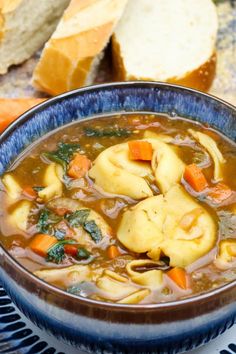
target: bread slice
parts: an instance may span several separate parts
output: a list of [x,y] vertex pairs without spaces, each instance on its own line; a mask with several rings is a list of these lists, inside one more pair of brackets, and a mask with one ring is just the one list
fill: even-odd
[[107,44],[114,29],[124,10],[127,0],[72,0],[69,6],[65,12],[56,30],[50,40],[46,44],[39,62],[35,69],[33,76],[33,85],[37,88],[50,94],[54,95],[92,83],[95,75],[98,64],[102,57],[102,53]]
[[48,39],[54,30],[64,10],[69,3],[69,0],[0,0],[0,74],[5,74],[11,65],[21,63],[27,59],[42,46]]
[[214,77],[216,57],[215,56],[215,47],[217,31],[217,17],[216,8],[211,0],[129,0],[129,1],[121,20],[116,28],[112,39],[113,57],[117,79],[122,80],[131,80],[136,79],[160,81],[176,83],[196,88],[202,90],[208,90]]

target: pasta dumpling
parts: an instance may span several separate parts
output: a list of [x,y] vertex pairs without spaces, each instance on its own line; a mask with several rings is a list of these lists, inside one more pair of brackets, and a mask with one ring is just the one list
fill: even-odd
[[218,267],[224,269],[230,268],[232,263],[232,262],[236,262],[236,239],[228,239],[220,241],[219,245],[219,249],[217,257],[215,262]]
[[9,219],[11,223],[19,229],[25,232],[27,229],[28,223],[28,219],[32,205],[32,203],[31,202],[26,200],[21,200],[16,206],[10,215],[9,214]]
[[61,181],[63,174],[63,169],[60,165],[55,163],[51,163],[46,169],[43,182],[44,182],[45,188],[38,192],[38,196],[44,201],[48,201],[53,198],[58,197],[62,195],[62,189],[63,185]]
[[[127,271],[127,272],[130,276],[132,281],[140,285],[149,287],[150,288],[158,288],[162,286],[163,282],[163,274],[162,270],[156,269],[154,269],[148,270],[148,267],[154,267],[159,265],[158,263],[150,260],[142,259],[144,260],[135,260],[128,263],[126,267]],[[140,268],[147,268],[147,270],[142,272],[137,271],[138,266]]]
[[[130,250],[134,252],[141,253],[148,252],[148,256],[156,253],[155,250],[160,251],[170,258],[170,266],[184,267],[192,263],[205,254],[215,245],[216,239],[216,227],[212,216],[189,195],[185,191],[181,186],[177,185],[169,190],[165,196],[161,195],[146,199],[129,210],[124,212],[118,230],[117,236],[121,243]],[[181,221],[186,214],[197,209],[202,211],[198,212],[195,220],[187,227],[181,225]]]
[[210,155],[214,162],[214,180],[217,181],[222,180],[223,176],[223,170],[222,172],[223,167],[222,165],[226,162],[216,143],[211,137],[206,134],[196,131],[192,129],[189,129],[190,134],[205,148]]
[[106,192],[116,194],[125,195],[135,199],[141,199],[152,196],[153,194],[148,184],[143,177],[144,177],[152,173],[150,164],[146,162],[137,162],[129,159],[128,151],[128,143],[123,143],[111,147],[101,152],[94,162],[94,166],[89,170],[89,176],[95,180],[95,184],[100,187]]
[[9,173],[7,173],[2,177],[2,181],[6,189],[8,197],[13,200],[13,201],[18,199],[20,196],[22,192],[22,188],[21,187],[15,178]]

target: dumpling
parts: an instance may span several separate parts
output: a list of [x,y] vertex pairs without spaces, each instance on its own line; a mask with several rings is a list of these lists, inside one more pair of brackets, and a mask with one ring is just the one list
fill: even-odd
[[35,270],[34,274],[45,281],[49,283],[53,283],[62,282],[66,288],[77,284],[83,281],[88,281],[92,280],[93,274],[89,266],[87,265],[74,265],[69,267],[53,269],[48,269],[36,271]]
[[[216,226],[213,217],[199,204],[189,195],[185,191],[180,185],[176,185],[169,190],[165,196],[161,195],[147,199],[139,203],[134,207],[124,212],[118,230],[117,236],[120,242],[131,251],[139,253],[143,253],[148,252],[149,258],[154,254],[161,252],[170,258],[170,266],[184,267],[192,263],[212,249],[216,242]],[[197,209],[195,219],[187,226],[181,225],[182,217]]]
[[152,191],[148,184],[143,177],[144,177],[152,173],[150,164],[146,162],[139,162],[130,160],[128,154],[129,149],[128,146],[128,142],[110,147],[99,154],[89,172],[90,177],[95,180],[95,184],[100,187],[106,192],[128,196],[134,199],[142,199],[153,195]]
[[28,223],[28,219],[32,205],[31,201],[23,200],[18,203],[17,204],[13,211],[11,212],[9,216],[9,220],[12,225],[25,232],[27,229]]
[[38,196],[44,201],[48,201],[53,198],[62,196],[62,191],[63,185],[61,181],[63,174],[63,169],[60,165],[55,163],[51,163],[46,169],[43,181],[45,186],[42,190],[38,192]]
[[222,172],[223,167],[222,166],[225,162],[225,160],[216,143],[211,137],[206,134],[196,131],[192,129],[188,129],[189,133],[205,148],[210,155],[214,162],[214,180],[217,181],[221,180],[223,177],[223,170]]
[[[163,283],[163,274],[162,270],[156,269],[152,269],[148,270],[148,267],[154,267],[156,266],[158,268],[159,263],[151,260],[145,259],[142,259],[138,260],[134,260],[128,263],[126,267],[127,272],[133,282],[146,287],[155,289],[161,287]],[[139,272],[136,270],[138,267],[147,268],[147,270],[145,271]]]
[[221,241],[220,240],[219,247],[218,255],[215,262],[215,263],[218,268],[223,269],[231,268],[231,267],[233,263],[236,264],[236,239],[226,239]]
[[158,186],[163,194],[164,194],[172,187],[176,184],[180,182],[185,168],[184,162],[179,158],[175,150],[175,148],[164,142],[162,138],[157,139],[145,139],[152,144],[154,151],[152,161],[152,167],[155,177]]
[[18,199],[20,196],[22,192],[22,189],[16,179],[10,173],[6,173],[2,178],[2,182],[4,185],[6,189],[8,197],[13,200],[13,201]]

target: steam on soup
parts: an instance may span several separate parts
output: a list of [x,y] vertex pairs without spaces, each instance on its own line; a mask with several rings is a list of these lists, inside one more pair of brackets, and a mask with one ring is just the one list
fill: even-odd
[[125,304],[156,303],[179,299],[211,290],[236,278],[236,210],[235,195],[236,185],[235,170],[236,162],[235,145],[217,132],[187,120],[144,114],[105,117],[74,123],[55,131],[27,149],[1,178],[1,239],[3,244],[18,261],[40,278],[69,292],[94,299]]

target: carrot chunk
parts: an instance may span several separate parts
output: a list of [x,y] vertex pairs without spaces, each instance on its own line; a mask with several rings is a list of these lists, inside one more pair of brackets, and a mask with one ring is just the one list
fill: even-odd
[[143,141],[130,141],[129,143],[128,141],[129,151],[129,156],[131,160],[137,160],[150,161],[152,158],[153,151],[152,146],[149,142]]
[[77,153],[74,158],[73,158],[69,164],[69,168],[67,172],[68,175],[73,178],[80,178],[84,176],[89,169],[91,165],[91,161],[84,155]]
[[30,186],[26,186],[23,190],[23,194],[27,197],[31,199],[33,199],[37,198],[37,192]]
[[29,246],[33,252],[34,252],[43,257],[47,257],[47,253],[50,248],[51,247],[58,242],[57,238],[56,237],[45,234],[37,234],[30,243]]
[[184,177],[185,181],[197,192],[201,192],[206,188],[208,187],[208,184],[206,179],[202,171],[197,165],[193,164],[186,166],[183,177]]
[[120,253],[118,249],[115,245],[111,245],[110,247],[109,245],[108,252],[108,257],[111,259],[113,259],[121,255],[120,254]]
[[70,245],[71,244],[66,244],[65,246],[64,244],[64,249],[65,253],[75,257],[77,255],[78,251],[78,246]]
[[166,273],[170,279],[171,278],[176,284],[176,285],[185,290],[187,289],[187,276],[186,271],[182,268],[175,267]]
[[226,185],[222,183],[218,183],[216,186],[212,187],[208,194],[208,195],[212,201],[216,203],[220,203],[227,199],[228,198],[232,195],[232,190]]

